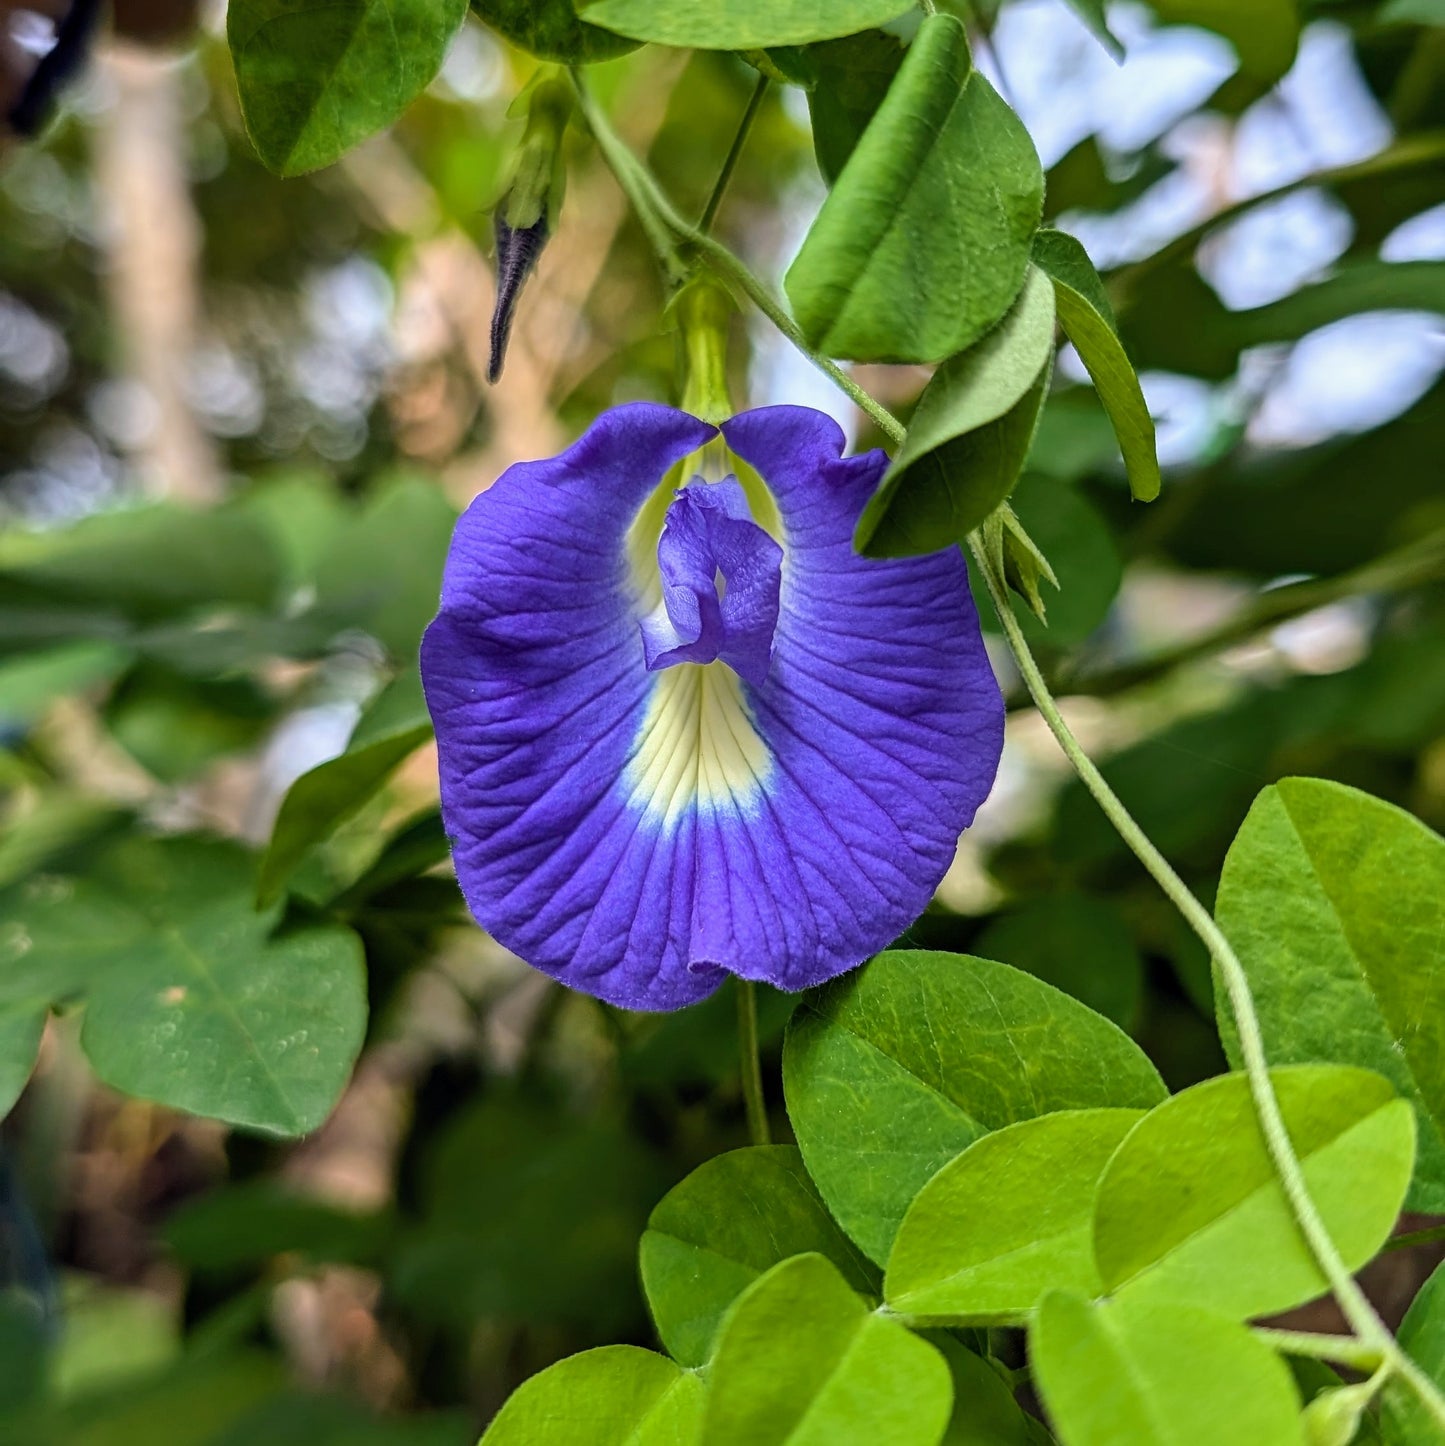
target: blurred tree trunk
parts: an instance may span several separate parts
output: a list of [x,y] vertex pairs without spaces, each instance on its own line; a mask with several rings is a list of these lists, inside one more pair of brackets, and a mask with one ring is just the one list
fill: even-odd
[[95,174],[105,216],[109,296],[117,336],[118,372],[141,386],[154,410],[154,425],[140,431],[131,458],[144,490],[151,495],[201,505],[217,500],[224,490],[218,454],[190,405],[185,384],[195,343],[199,305],[200,227],[190,198],[178,69],[173,59],[124,44],[113,44],[99,58],[100,74],[112,100],[95,130]]

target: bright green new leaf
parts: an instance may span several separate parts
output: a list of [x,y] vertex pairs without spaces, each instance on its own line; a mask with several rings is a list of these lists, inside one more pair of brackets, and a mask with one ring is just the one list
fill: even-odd
[[819,44],[806,51],[816,78],[808,97],[815,153],[821,173],[830,184],[835,182],[888,92],[906,52],[898,36],[877,30]]
[[909,1204],[932,1175],[980,1136],[1018,1121],[1055,1111],[1112,1107],[1147,1108],[1164,1099],[1165,1089],[1147,1058],[1116,1026],[1050,986],[1005,965],[968,956],[920,951],[894,951],[880,955],[863,968],[805,996],[788,1031],[784,1055],[784,1082],[788,1111],[808,1170],[837,1221],[873,1260],[883,1263]]
[[[1445,1392],[1445,1264],[1438,1266],[1415,1297],[1398,1332],[1399,1343],[1437,1386]],[[1386,1446],[1439,1446],[1441,1434],[1414,1391],[1397,1379],[1387,1386],[1383,1399],[1382,1434]]]
[[1300,18],[1295,0],[1150,0],[1151,6],[1164,24],[1194,25],[1215,31],[1229,40],[1237,52],[1242,70],[1256,81],[1269,85],[1283,76],[1293,63],[1299,40]]
[[[1291,1309],[1328,1289],[1291,1213],[1258,1125],[1247,1078],[1234,1074],[1210,1079],[1168,1100],[1137,1125],[1111,1160],[1099,1188],[1094,1237],[1096,1259],[1105,1289],[1141,1301],[1198,1304],[1240,1319]],[[1364,1069],[1309,1065],[1272,1070],[1280,1106],[1312,1196],[1344,1261],[1353,1270],[1372,1258],[1390,1234],[1405,1195],[1414,1156],[1414,1118],[1408,1103],[1398,1098],[1387,1080]]]
[[861,515],[854,535],[855,548],[867,556],[883,557],[925,554],[961,542],[1009,495],[1025,463],[1044,398],[1053,350],[1055,313],[1053,289],[1044,274],[1031,267],[1018,299],[1004,319],[979,343],[940,366],[921,396],[900,450]]
[[1142,1115],[1142,1111],[1109,1109],[1050,1113],[983,1136],[930,1179],[909,1208],[889,1254],[884,1294],[889,1307],[903,1315],[938,1324],[1017,1325],[1050,1289],[1072,1289],[1092,1296],[1102,1289],[1093,1258],[1092,1230],[1095,1194],[1103,1171],[1115,1149]]
[[472,8],[479,17],[513,44],[540,58],[566,64],[590,63],[612,59],[635,49],[637,43],[579,18],[571,0],[471,0]]
[[[1364,1066],[1385,1076],[1416,1109],[1420,1128],[1416,1175],[1408,1202],[1416,1210],[1445,1213],[1445,840],[1403,810],[1355,789],[1324,780],[1289,777],[1258,796],[1226,857],[1215,913],[1251,978],[1268,1056],[1279,1063],[1331,1062]],[[1222,995],[1216,1006],[1227,1051],[1238,1060],[1237,1039]]]
[[258,876],[257,905],[265,909],[280,897],[289,879],[308,853],[374,797],[404,760],[430,738],[432,730],[414,673],[406,673],[384,690],[361,718],[346,751],[308,771],[293,783],[282,802]]
[[718,1323],[734,1299],[760,1275],[791,1256],[812,1252],[826,1257],[840,1270],[852,1289],[863,1294],[877,1294],[877,1273],[834,1223],[805,1170],[799,1152],[789,1145],[737,1149],[707,1161],[667,1194],[653,1212],[639,1248],[641,1279],[661,1340],[675,1360],[686,1366],[701,1366],[707,1359]]
[[437,74],[452,39],[466,16],[467,0],[230,0],[226,27],[246,126],[263,164],[279,175],[292,176],[329,165],[367,137],[391,124]]
[[711,1366],[701,1446],[880,1446],[932,1446],[940,1440],[953,1402],[949,1370],[937,1350],[896,1322],[871,1313],[834,1267],[821,1255],[804,1253],[775,1266],[738,1296],[722,1324]]
[[1008,963],[1050,983],[1127,1029],[1136,1021],[1142,989],[1143,965],[1129,929],[1115,906],[1103,898],[1077,893],[1059,893],[1030,899],[993,920],[972,944],[978,955]]
[[[48,1013],[48,1000],[35,1003],[19,1002],[0,1006],[0,1120],[8,1113],[23,1089],[33,1068]],[[7,943],[4,935],[0,933],[0,959],[6,955]]]
[[253,860],[234,845],[198,838],[155,841],[131,838],[110,850],[84,879],[35,879],[5,899],[6,932],[0,947],[10,955],[0,986],[0,1007],[19,1000],[57,1002],[79,994],[86,999],[81,1044],[102,1080],[126,1093],[268,1133],[291,1136],[313,1129],[326,1117],[345,1083],[363,1039],[367,1005],[360,943],[350,930],[332,925],[280,926],[279,911],[255,912]]
[[527,1380],[513,1393],[482,1437],[481,1446],[696,1446],[704,1394],[702,1380],[660,1355],[634,1346],[618,1345],[599,1348],[566,1358]]
[[1096,1305],[1077,1295],[1059,1292],[1045,1298],[1029,1334],[1029,1354],[1036,1382],[1049,1417],[1064,1446],[1296,1446],[1304,1446],[1298,1394],[1283,1359],[1241,1325],[1212,1313],[1183,1305],[1121,1300]]
[[729,0],[725,5],[713,0],[578,0],[578,9],[590,23],[639,40],[699,49],[750,50],[801,44],[848,35],[883,24],[911,7],[896,0],[807,0]]
[[1134,369],[1121,343],[1107,294],[1085,250],[1075,238],[1063,232],[1045,228],[1034,237],[1033,260],[1053,281],[1060,324],[1089,372],[1118,438],[1132,495],[1137,501],[1152,501],[1159,493],[1161,482],[1153,422]]
[[1023,286],[1030,241],[1042,211],[1043,177],[1037,154],[1020,121],[983,77],[972,70],[964,28],[956,18],[940,13],[924,20],[883,103],[850,156],[785,278],[785,289],[808,342],[829,355],[871,361],[939,362],[971,346],[1002,318]]

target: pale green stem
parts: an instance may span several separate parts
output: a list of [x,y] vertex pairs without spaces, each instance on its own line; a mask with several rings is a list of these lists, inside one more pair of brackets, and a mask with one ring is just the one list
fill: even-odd
[[742,1087],[750,1140],[754,1145],[765,1146],[771,1142],[762,1077],[758,1033],[755,984],[740,978],[736,982],[738,1005],[738,1026]]
[[1377,1347],[1364,1344],[1357,1337],[1256,1327],[1253,1332],[1256,1337],[1277,1351],[1296,1356],[1335,1362],[1364,1372],[1374,1372],[1381,1364],[1381,1352]]
[[[1245,970],[1222,931],[1128,812],[1071,732],[1046,684],[1014,614],[1003,580],[995,575],[976,533],[969,540],[1025,686],[1076,772],[1118,832],[1206,946],[1220,970],[1235,1021],[1247,1078],[1266,1146],[1299,1229],[1362,1346],[1374,1348],[1382,1361],[1409,1383],[1432,1416],[1445,1427],[1445,1398],[1432,1380],[1402,1351],[1371,1305],[1340,1256],[1311,1197],[1281,1113],[1268,1069],[1259,1022]],[[727,248],[682,222],[645,170],[611,132],[574,71],[582,107],[619,182],[640,213],[649,208],[686,245],[702,253],[720,276],[735,283],[800,351],[833,381],[895,441],[902,441],[907,429],[830,360],[817,354],[768,288]]]
[[769,85],[769,76],[760,73],[740,121],[732,143],[699,220],[697,228],[703,235],[710,231]]

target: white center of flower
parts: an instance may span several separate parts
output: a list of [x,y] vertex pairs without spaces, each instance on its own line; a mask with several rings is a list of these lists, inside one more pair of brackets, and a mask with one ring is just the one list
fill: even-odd
[[752,809],[772,768],[772,758],[751,721],[739,676],[724,663],[681,664],[654,674],[652,693],[626,775],[632,801],[648,815],[671,827],[693,807],[734,811]]

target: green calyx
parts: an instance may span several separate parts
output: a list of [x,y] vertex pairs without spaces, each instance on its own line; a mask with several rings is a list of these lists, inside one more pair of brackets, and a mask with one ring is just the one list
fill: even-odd
[[735,308],[730,294],[714,277],[699,273],[684,285],[672,302],[679,335],[679,365],[682,376],[681,408],[708,423],[719,424],[734,413],[727,378],[728,337]]
[[510,180],[501,203],[501,218],[514,230],[529,229],[545,219],[550,230],[555,224],[566,182],[562,139],[576,103],[562,66],[543,64],[513,104],[510,114],[524,116],[524,131],[514,156]]

